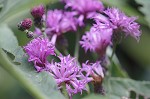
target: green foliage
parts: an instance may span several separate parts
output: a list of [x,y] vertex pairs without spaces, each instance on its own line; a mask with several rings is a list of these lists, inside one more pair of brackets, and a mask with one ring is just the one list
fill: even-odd
[[0,47],[3,48],[9,52],[11,53],[15,52],[13,51],[17,49],[16,48],[18,44],[18,43],[15,36],[14,35],[11,29],[8,28],[7,25],[0,25]]
[[149,93],[150,87],[150,82],[144,82],[144,81],[142,82],[129,79],[125,78],[124,79],[122,78],[111,78],[110,81],[110,89],[108,86],[108,81],[104,82],[105,85],[104,85],[107,91],[105,92],[108,92],[106,96],[96,95],[98,94],[92,94],[82,99],[127,99],[125,98],[129,99],[127,98],[135,99],[135,96],[134,98],[129,96],[131,96],[131,91],[133,91],[138,95],[140,95],[144,97],[148,97],[149,99],[150,95]]
[[130,91],[132,91],[137,92],[135,93],[143,96],[150,97],[149,90],[150,86],[150,82],[144,82],[144,81],[142,82],[129,79],[125,79],[124,77],[124,79],[120,78],[111,78],[110,81],[111,89],[109,91],[111,95],[110,97],[115,97],[111,99],[120,99],[124,97],[130,98]]
[[93,94],[89,95],[81,99],[108,99],[108,97],[103,96],[96,94]]

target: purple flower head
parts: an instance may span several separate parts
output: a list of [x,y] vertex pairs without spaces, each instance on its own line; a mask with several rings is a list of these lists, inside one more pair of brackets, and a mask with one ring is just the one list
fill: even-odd
[[78,20],[78,19],[74,17],[75,13],[71,12],[65,12],[61,10],[49,10],[47,14],[47,18],[46,22],[47,30],[45,30],[49,33],[47,34],[54,34],[61,35],[61,34],[69,31],[73,31],[71,30],[75,31],[77,30]]
[[18,24],[18,29],[22,31],[30,29],[32,25],[32,21],[31,18],[27,18],[25,19]]
[[48,39],[37,37],[39,38],[36,38],[34,39],[25,46],[24,45],[24,49],[29,56],[29,57],[28,61],[31,62],[33,62],[35,67],[38,72],[43,71],[41,70],[46,69],[46,65],[44,65],[48,63],[49,62],[45,59],[50,55],[55,55],[54,50],[55,49],[54,45],[50,42],[49,41]]
[[127,37],[127,35],[130,35],[136,39],[137,40],[139,40],[141,33],[140,29],[139,31],[140,25],[134,21],[138,18],[134,17],[129,17],[127,16],[122,12],[118,9],[116,8],[109,8],[103,12],[109,17],[106,17],[108,18],[100,17],[101,15],[96,16],[96,22],[98,22],[99,20],[100,25],[99,23],[99,27],[104,27],[105,25],[105,28],[111,27],[111,29],[112,27],[115,33],[117,32],[121,32],[123,31]]
[[88,16],[90,14],[94,12],[102,12],[104,8],[104,7],[101,1],[97,0],[63,0],[66,4],[66,8],[71,7],[71,9],[76,11],[80,14],[85,15],[83,16]]
[[82,71],[85,71],[86,72],[86,76],[90,76],[95,77],[99,76],[103,78],[104,78],[104,75],[103,70],[101,66],[99,61],[98,61],[94,63],[88,63],[88,60],[87,62],[82,64],[82,68],[83,66]]
[[57,62],[49,64],[48,67],[50,68],[50,72],[53,77],[55,78],[58,85],[60,87],[63,85],[61,84],[65,84],[66,88],[66,90],[67,90],[70,97],[74,94],[75,94],[79,92],[83,93],[82,92],[82,90],[86,90],[85,86],[90,80],[91,82],[91,79],[87,77],[83,77],[85,76],[81,73],[81,69],[77,63],[78,62],[74,59],[76,58],[71,58],[69,54],[68,56],[59,56],[60,62],[57,63]]
[[86,32],[86,34],[82,36],[82,40],[80,42],[81,46],[85,49],[85,51],[89,50],[91,51],[95,51],[101,55],[102,56],[104,55],[107,47],[111,42],[112,30],[113,29],[101,29],[97,28],[97,25],[96,25],[92,27],[89,32]]
[[34,18],[40,18],[40,20],[43,16],[45,12],[45,7],[42,5],[38,5],[40,6],[34,6],[36,7],[32,8],[31,13]]

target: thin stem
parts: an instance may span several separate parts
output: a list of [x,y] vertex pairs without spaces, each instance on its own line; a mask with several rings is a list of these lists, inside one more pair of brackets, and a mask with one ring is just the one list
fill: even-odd
[[115,53],[117,44],[114,44],[113,49],[113,51],[111,55],[110,60],[109,73],[110,73],[109,76],[111,77],[112,68],[113,64],[113,57]]
[[65,55],[69,55],[69,53],[67,49],[63,49]]
[[41,30],[44,37],[45,39],[47,36],[46,32],[45,34],[45,30],[44,26]]
[[113,57],[115,53],[116,49],[117,43],[114,43],[113,50],[112,55],[111,53],[110,62],[109,70],[109,74],[108,78],[109,76],[108,81],[108,85],[109,89],[108,87],[109,91],[109,96],[111,99],[111,97],[110,93],[112,89],[111,88],[111,79],[112,73],[111,75],[113,63]]
[[78,61],[79,53],[79,46],[80,34],[78,31],[76,34],[76,39],[75,50],[74,55]]
[[55,49],[55,53],[59,56],[61,53],[56,47]]
[[68,99],[69,99],[69,97],[68,93],[66,89],[65,83],[63,83],[62,86],[61,91],[64,96]]
[[110,60],[112,62],[113,57],[115,53],[117,44],[114,44],[113,49],[113,51],[111,55]]

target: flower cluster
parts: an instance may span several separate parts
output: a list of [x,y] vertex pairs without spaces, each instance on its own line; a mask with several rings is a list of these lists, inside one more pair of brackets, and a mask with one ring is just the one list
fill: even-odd
[[[106,57],[106,51],[107,47],[111,45],[116,44],[125,36],[129,35],[133,37],[137,40],[139,40],[141,33],[139,29],[140,25],[134,21],[138,18],[134,17],[129,17],[122,12],[116,8],[109,8],[105,10],[103,5],[101,1],[97,0],[61,0],[65,5],[64,10],[60,10],[56,9],[46,11],[45,6],[41,5],[34,7],[31,11],[31,16],[32,14],[35,28],[34,32],[30,31],[29,30],[32,25],[32,20],[29,18],[25,19],[18,24],[18,29],[27,33],[27,37],[34,38],[23,48],[29,57],[28,60],[29,62],[33,62],[35,68],[37,72],[47,71],[51,76],[53,76],[57,83],[58,89],[62,90],[65,87],[68,94],[71,99],[74,94],[81,93],[86,90],[86,85],[91,82],[94,86],[95,90],[98,94],[101,87],[102,89],[102,84],[104,77],[104,68],[102,67],[107,67],[107,64],[103,58]],[[70,31],[74,32],[78,32],[76,37],[78,41],[76,43],[77,48],[75,50],[75,55],[72,57],[69,53],[65,52],[68,49],[62,45],[64,50],[65,48],[64,55],[58,51],[57,46],[59,40],[57,39],[65,37],[64,33],[70,32]],[[79,62],[78,56],[75,57],[78,53],[79,46],[78,45],[79,43],[86,53],[89,50],[93,52],[97,52],[99,57],[95,62],[90,63],[88,59],[84,64],[84,61]],[[79,33],[79,31],[86,27],[86,21],[94,22],[90,30],[86,32],[82,35],[81,40],[79,40],[82,33]],[[49,57],[53,55],[58,58],[59,63],[53,60],[49,62]],[[65,41],[64,39],[60,41]]]
[[139,31],[140,26],[139,24],[135,22],[136,18],[137,17],[129,17],[127,16],[122,12],[118,9],[116,8],[108,8],[108,9],[103,11],[103,13],[108,16],[104,16],[104,15],[98,13],[93,16],[94,21],[95,19],[96,24],[94,24],[91,28],[89,32],[86,32],[85,36],[84,34],[81,41],[80,42],[80,43],[85,50],[86,52],[89,48],[90,51],[95,51],[99,53],[99,54],[103,56],[106,50],[107,46],[113,43],[117,43],[125,36],[130,35],[136,39],[138,42],[141,34],[140,29]]
[[[104,77],[104,75],[101,67],[99,62],[91,64],[92,66],[86,64],[88,63],[83,64],[82,68],[81,68],[74,57],[73,59],[70,55],[66,56],[58,56],[58,57],[60,60],[60,62],[48,62],[47,57],[50,55],[55,55],[54,50],[55,48],[51,41],[48,40],[41,37],[37,37],[39,38],[34,39],[24,47],[24,49],[29,56],[28,62],[33,62],[36,70],[38,71],[36,72],[46,71],[50,73],[56,80],[57,84],[61,90],[61,87],[65,84],[66,89],[71,99],[72,95],[78,93],[78,92],[82,93],[82,90],[86,90],[86,84],[94,80],[94,76],[98,74],[98,76]],[[83,72],[86,72],[86,75],[83,74]]]

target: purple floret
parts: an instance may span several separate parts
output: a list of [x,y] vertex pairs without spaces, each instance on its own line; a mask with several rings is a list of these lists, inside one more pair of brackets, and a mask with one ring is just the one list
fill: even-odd
[[31,62],[33,62],[35,67],[38,72],[39,72],[47,68],[46,65],[48,62],[46,58],[50,55],[55,55],[54,51],[55,47],[49,40],[44,38],[39,37],[34,39],[25,46],[24,45],[24,50],[25,50],[29,57],[28,61]]

